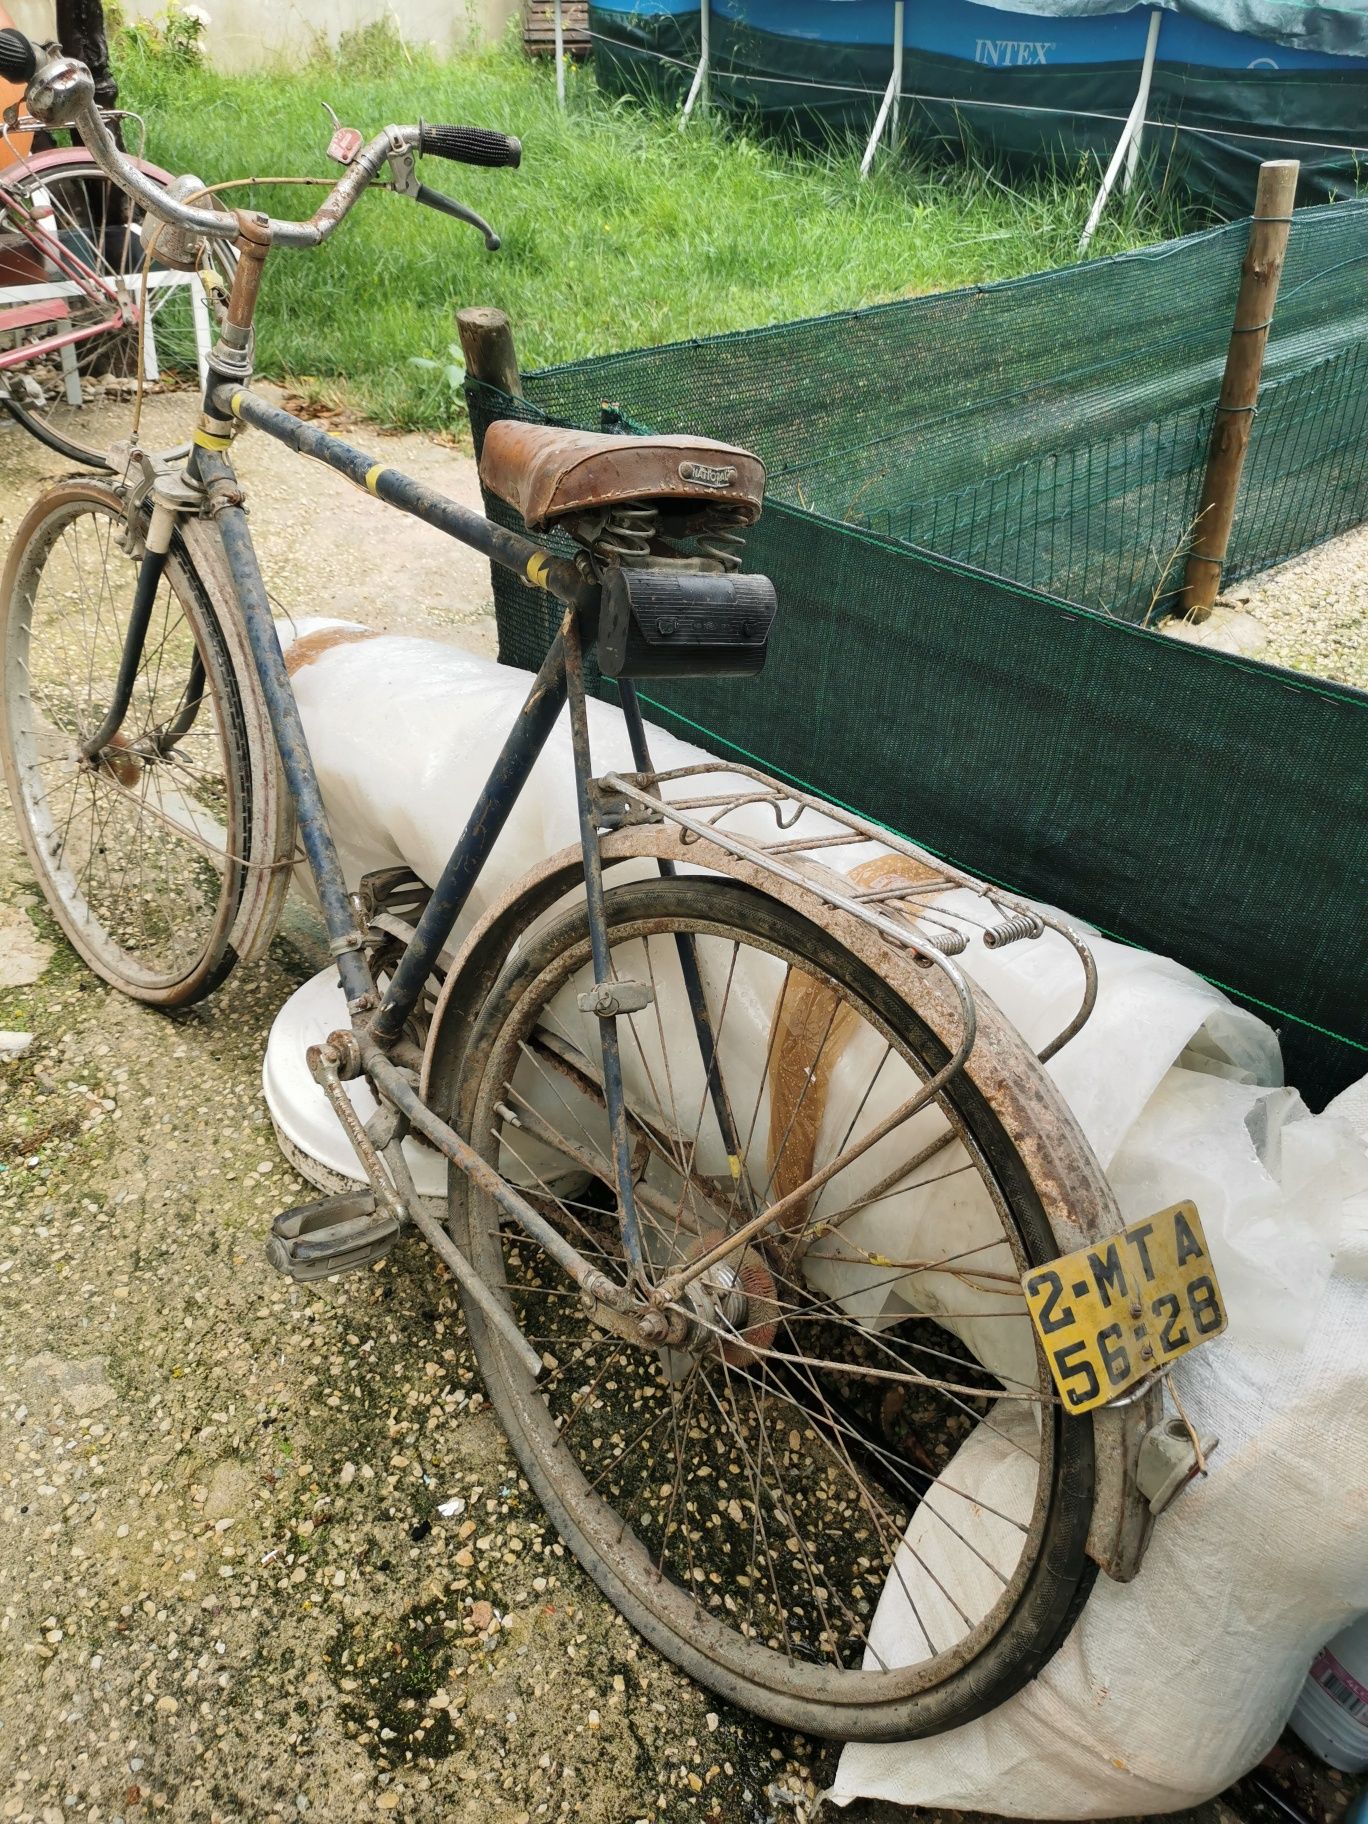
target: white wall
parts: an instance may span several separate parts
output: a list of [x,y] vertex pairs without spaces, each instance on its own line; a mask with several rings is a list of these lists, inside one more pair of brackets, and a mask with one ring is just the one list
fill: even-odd
[[[322,33],[335,45],[340,32],[388,17],[398,28],[404,40],[413,45],[431,45],[444,53],[468,42],[501,37],[518,8],[518,0],[197,0],[212,19],[206,39],[213,62],[224,69],[248,69],[306,52]],[[15,23],[35,38],[50,38],[55,32],[55,0],[4,0]],[[126,11],[132,18],[154,17],[164,10],[165,0],[127,0]]]

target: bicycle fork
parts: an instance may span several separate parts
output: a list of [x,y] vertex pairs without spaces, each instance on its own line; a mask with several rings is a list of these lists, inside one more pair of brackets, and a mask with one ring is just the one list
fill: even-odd
[[[160,483],[153,489],[151,514],[110,706],[98,727],[77,745],[86,762],[97,765],[118,736],[129,711],[133,689],[142,661],[155,604],[180,514],[185,510],[180,483],[167,488]],[[195,647],[181,709],[167,729],[153,739],[156,751],[162,755],[189,731],[198,712],[205,687],[204,666]]]

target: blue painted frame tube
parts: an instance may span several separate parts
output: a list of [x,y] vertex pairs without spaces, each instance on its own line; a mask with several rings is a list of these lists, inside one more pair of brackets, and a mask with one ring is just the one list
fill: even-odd
[[[561,635],[570,716],[594,981],[600,987],[612,980],[600,851],[591,792],[592,770],[580,632],[577,617],[568,614]],[[632,1146],[628,1130],[617,1018],[611,1014],[599,1017],[604,1094],[609,1119],[620,1226],[625,1253],[635,1274],[641,1274],[645,1262],[633,1189]]]
[[[321,433],[304,422],[239,390],[232,395],[232,412],[295,449],[323,461],[361,486],[529,577],[550,592],[572,598],[561,634],[555,640],[379,1005],[375,984],[362,950],[362,938],[340,866],[244,512],[240,505],[218,506],[216,516],[296,812],[301,838],[315,881],[349,1008],[354,1015],[376,1009],[367,1031],[382,1049],[396,1042],[565,702],[565,634],[587,599],[596,609],[600,590],[569,563],[398,473],[373,463],[365,452]],[[226,456],[202,449],[196,450],[196,471],[205,486],[236,487],[236,476]]]
[[381,1005],[370,1024],[370,1035],[382,1049],[394,1044],[420,995],[459,916],[566,701],[565,629],[554,641],[425,908],[385,990]]
[[[316,884],[328,935],[350,1011],[365,1012],[376,1004],[375,986],[362,947],[362,938],[328,823],[316,775],[243,507],[234,504],[217,506],[215,515],[296,813],[300,838]],[[200,449],[195,455],[198,477],[212,490],[215,483],[237,489],[233,467],[223,456]]]
[[601,590],[568,559],[548,551],[523,534],[504,528],[425,485],[382,463],[364,451],[241,389],[225,385],[212,389],[213,411],[259,429],[289,448],[323,463],[378,499],[446,533],[566,603],[595,613]]

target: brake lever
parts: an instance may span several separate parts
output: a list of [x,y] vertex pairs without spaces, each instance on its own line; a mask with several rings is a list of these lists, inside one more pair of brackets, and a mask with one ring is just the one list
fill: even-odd
[[482,217],[465,205],[421,183],[416,177],[413,152],[410,148],[397,146],[389,152],[388,162],[394,193],[406,197],[476,228],[483,236],[487,250],[491,252],[499,250],[501,243],[500,237]]
[[479,230],[484,238],[486,249],[491,252],[498,251],[501,245],[500,237],[480,215],[465,205],[420,183],[412,193],[413,200],[458,220],[466,222]]

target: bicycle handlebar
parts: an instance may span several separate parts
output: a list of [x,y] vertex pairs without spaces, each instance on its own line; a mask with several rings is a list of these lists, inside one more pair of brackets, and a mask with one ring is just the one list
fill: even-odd
[[[31,114],[46,126],[73,129],[102,171],[156,219],[200,235],[223,237],[229,219],[221,210],[179,202],[141,172],[116,143],[95,104],[93,79],[84,63],[34,46],[22,33],[10,27],[0,32],[0,76],[28,83],[27,102]],[[258,215],[254,219],[275,247],[314,248],[330,236],[391,157],[427,151],[439,156],[477,165],[517,167],[522,151],[518,139],[481,129],[420,125],[388,127],[360,150],[313,216],[304,222]]]

